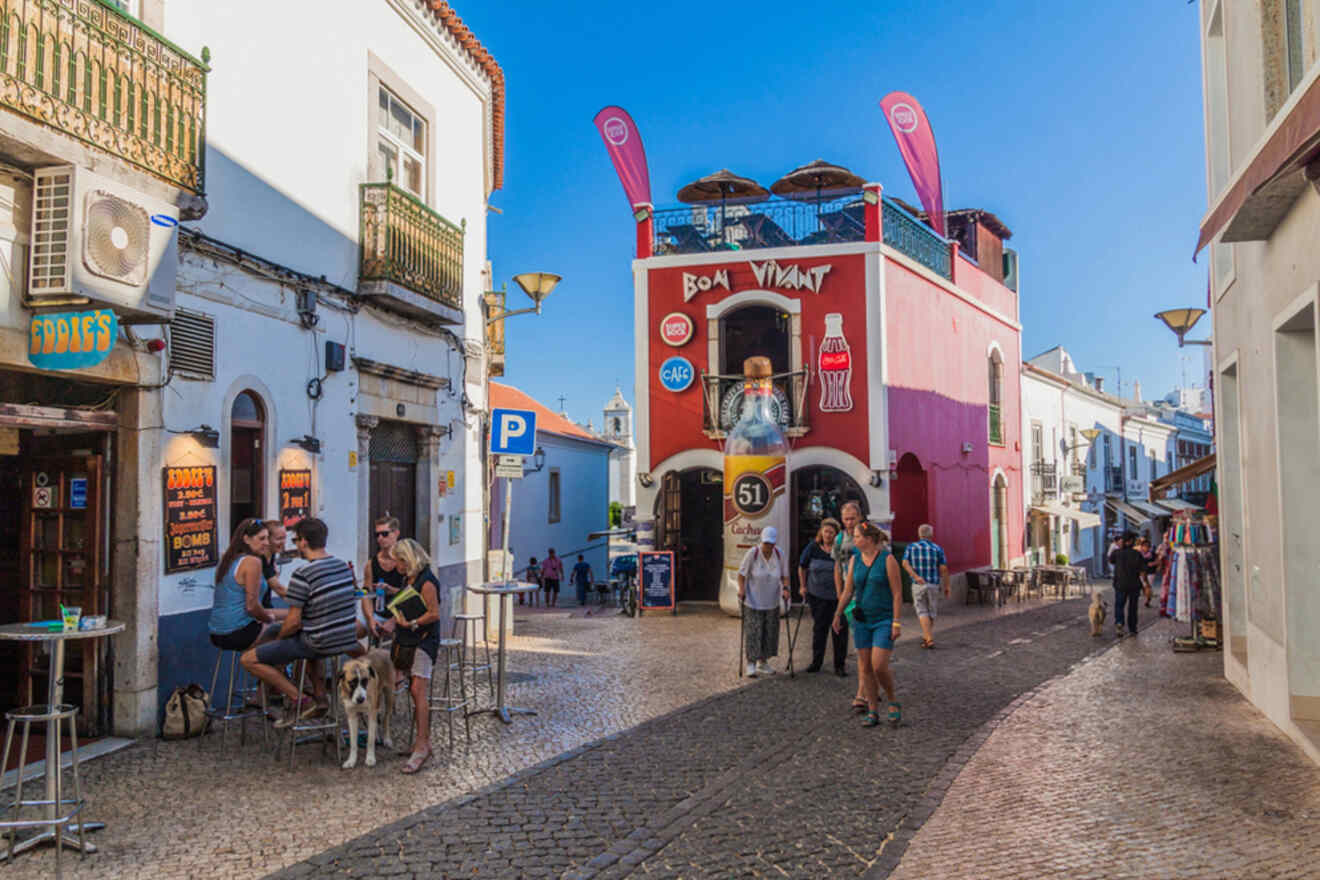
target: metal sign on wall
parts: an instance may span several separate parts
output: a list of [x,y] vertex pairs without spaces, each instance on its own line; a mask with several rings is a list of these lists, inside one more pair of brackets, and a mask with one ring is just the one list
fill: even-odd
[[59,370],[92,367],[103,361],[113,348],[118,335],[118,319],[113,311],[106,309],[88,311],[35,315],[30,320],[28,358],[33,365],[45,369]]
[[218,532],[216,496],[216,466],[166,467],[162,469],[164,493],[165,547],[165,573],[171,573],[214,566],[218,560]]

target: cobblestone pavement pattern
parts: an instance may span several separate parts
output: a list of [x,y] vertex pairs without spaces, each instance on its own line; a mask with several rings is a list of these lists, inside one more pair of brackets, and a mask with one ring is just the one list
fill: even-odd
[[903,819],[923,803],[928,786],[960,751],[969,738],[1021,694],[1058,675],[1109,642],[1089,637],[1082,600],[1074,600],[1022,614],[942,632],[938,651],[921,651],[913,638],[899,644],[896,672],[906,720],[901,728],[864,730],[846,708],[855,683],[826,675],[782,676],[700,703],[591,746],[477,794],[415,814],[284,871],[278,877],[721,877],[787,877],[858,876],[877,866],[884,847],[912,836]]
[[998,726],[958,775],[938,809],[914,837],[892,880],[946,877],[1011,878],[1313,878],[1320,876],[1320,777],[1314,764],[1223,679],[1221,654],[1173,654],[1166,641],[1176,630],[1167,620],[1032,695]]
[[[487,716],[472,719],[472,746],[465,746],[460,726],[453,762],[446,762],[444,750],[414,778],[398,775],[405,757],[378,751],[378,767],[342,771],[314,745],[300,747],[292,774],[263,748],[254,724],[242,749],[232,728],[227,750],[220,752],[218,737],[135,747],[82,765],[89,819],[105,821],[108,827],[90,836],[101,851],[84,859],[65,859],[66,877],[148,877],[163,880],[260,877],[431,806],[501,783],[517,772],[704,699],[753,684],[736,676],[737,622],[711,609],[687,608],[680,615],[648,614],[634,621],[605,610],[586,618],[580,609],[517,609],[517,635],[510,640],[508,703],[539,709],[539,716],[519,718],[508,728]],[[628,833],[642,814],[631,804],[638,792],[662,787],[665,793],[643,803],[647,809],[703,781],[701,773],[722,771],[718,754],[667,786],[651,778],[656,767],[645,761],[631,768],[612,765],[599,772],[617,777],[590,782],[597,808],[588,821],[611,842]],[[0,868],[6,878],[49,877],[54,873],[53,851],[47,846]],[[950,609],[950,625],[1017,613],[1032,604],[995,609],[988,606]],[[568,821],[556,813],[546,813],[540,831],[528,824],[529,833],[585,835],[583,829],[561,829]],[[806,665],[809,619],[798,647],[798,665]],[[437,746],[445,743],[442,719],[432,729]],[[405,748],[411,737],[396,730],[396,741]],[[529,800],[527,822],[538,814]],[[565,783],[584,788],[581,777]],[[606,815],[614,825],[598,826]]]

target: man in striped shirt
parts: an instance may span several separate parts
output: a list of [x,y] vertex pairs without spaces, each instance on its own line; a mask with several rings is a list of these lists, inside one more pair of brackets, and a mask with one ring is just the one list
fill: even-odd
[[[297,719],[318,717],[328,710],[321,658],[344,653],[355,655],[363,650],[356,640],[356,599],[354,574],[346,562],[328,554],[325,548],[328,530],[324,522],[316,518],[304,518],[294,528],[294,542],[300,556],[309,563],[293,573],[288,584],[285,599],[290,607],[277,639],[249,650],[242,657],[242,663],[248,671],[283,694],[287,705],[296,709],[276,723],[275,727],[287,727]],[[300,694],[297,688],[283,673],[284,667],[298,660],[312,661],[311,675],[315,699]]]

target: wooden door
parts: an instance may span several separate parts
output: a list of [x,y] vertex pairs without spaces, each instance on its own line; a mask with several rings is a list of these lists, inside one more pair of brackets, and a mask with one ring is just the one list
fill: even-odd
[[[24,509],[20,559],[19,615],[24,622],[59,619],[62,605],[78,605],[84,615],[105,614],[103,531],[103,456],[29,458],[22,486]],[[87,724],[100,716],[96,640],[87,640],[67,649],[65,669],[65,702],[83,706],[82,720]],[[45,699],[49,657],[28,646],[21,661],[21,695],[28,704]]]
[[661,507],[656,549],[678,551],[680,547],[682,528],[682,478],[676,471],[669,471],[662,477]]
[[400,522],[400,536],[415,538],[416,486],[416,463],[389,461],[372,461],[370,465],[370,523],[374,523],[379,517],[395,516]]

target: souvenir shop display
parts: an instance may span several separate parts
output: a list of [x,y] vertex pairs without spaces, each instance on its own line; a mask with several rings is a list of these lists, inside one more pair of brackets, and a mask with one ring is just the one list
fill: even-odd
[[1221,648],[1219,623],[1221,604],[1221,592],[1217,538],[1217,518],[1212,515],[1195,515],[1181,514],[1174,517],[1165,535],[1165,544],[1168,548],[1167,560],[1163,570],[1161,593],[1161,614],[1189,624],[1189,635],[1173,639],[1173,649],[1178,652]]

